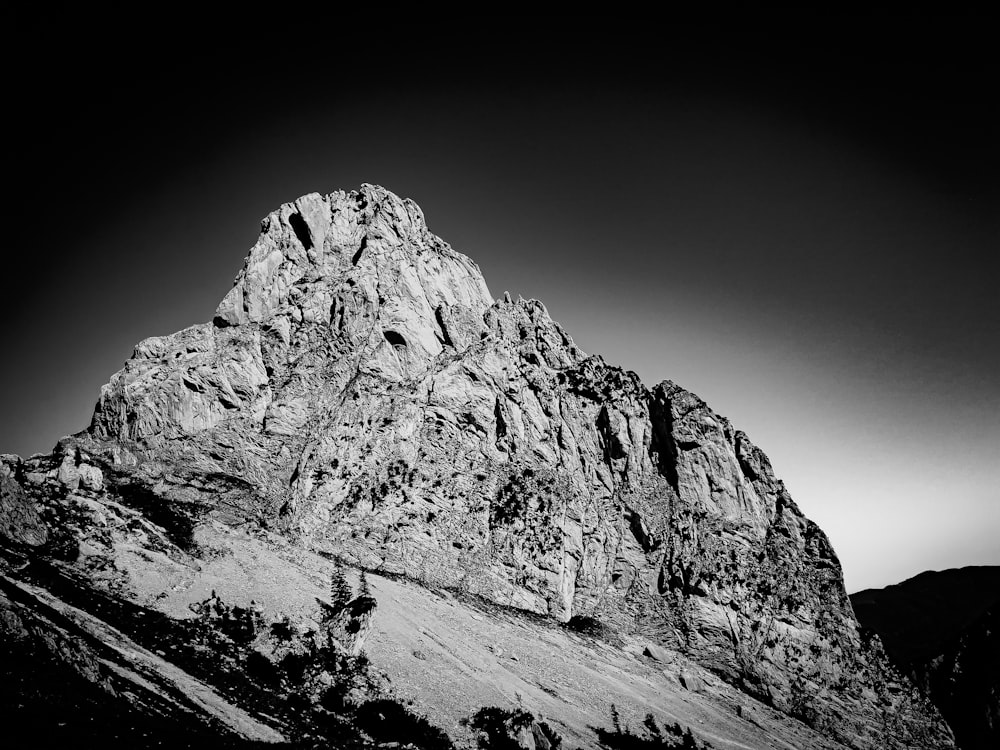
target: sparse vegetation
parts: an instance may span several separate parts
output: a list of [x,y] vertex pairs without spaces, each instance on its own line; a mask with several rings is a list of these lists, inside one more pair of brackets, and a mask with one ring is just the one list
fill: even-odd
[[229,606],[222,601],[213,589],[210,598],[190,607],[199,617],[196,623],[197,634],[203,642],[210,639],[211,633],[224,637],[238,647],[244,647],[251,643],[265,626],[263,614],[252,600],[249,607]]
[[168,501],[143,485],[136,483],[123,483],[116,487],[117,497],[122,504],[139,512],[153,523],[161,527],[173,544],[185,551],[193,554],[197,552],[197,546],[194,540],[194,529],[200,516],[206,509],[191,503],[183,503],[175,499]]
[[[476,741],[482,750],[520,750],[523,746],[518,740],[518,735],[527,732],[535,722],[535,717],[529,712],[519,708],[509,709],[496,706],[484,706],[462,722],[476,733]],[[556,740],[560,745],[562,741],[556,734]]]
[[425,750],[451,750],[454,746],[445,732],[397,701],[386,699],[379,699],[364,703],[354,711],[355,725],[378,743],[396,743]]
[[338,560],[335,565],[331,574],[330,593],[330,603],[334,610],[341,610],[351,600],[353,593],[346,577],[342,563]]
[[570,618],[565,627],[572,631],[600,638],[608,636],[609,630],[608,626],[595,617],[587,615],[575,615]]
[[363,569],[360,571],[359,588],[359,598],[372,598],[372,595],[369,582],[368,582],[366,573]]
[[617,708],[613,703],[610,709],[612,729],[592,727],[602,747],[612,750],[658,750],[662,749],[683,750],[709,750],[713,747],[710,743],[697,740],[689,728],[683,728],[679,723],[659,725],[652,714],[648,713],[644,718],[642,734],[633,733],[628,726],[623,724]]
[[[40,560],[32,569],[32,579],[69,604],[94,613],[140,645],[157,654],[217,691],[224,699],[282,731],[293,747],[362,748],[388,742],[405,742],[421,750],[447,750],[453,746],[445,733],[394,699],[382,677],[375,673],[363,652],[354,657],[333,637],[285,616],[269,623],[257,607],[228,604],[213,591],[210,597],[190,607],[197,616],[179,620],[81,585]],[[58,705],[87,732],[90,728],[88,715],[121,715],[134,724],[136,731],[150,726],[163,737],[172,737],[171,731],[204,732],[206,743],[237,747],[252,746],[206,728],[156,721],[132,710],[126,697],[109,703],[105,695],[106,709],[74,713],[69,706]],[[348,630],[351,622],[369,613],[376,606],[375,599],[358,597],[347,601],[340,621]],[[4,672],[12,679],[28,679],[27,662]]]
[[[495,532],[505,532],[508,544],[515,544],[534,557],[539,557],[558,547],[562,538],[562,531],[553,521],[558,509],[573,492],[566,478],[553,470],[525,467],[511,472],[507,480],[498,490],[490,505],[489,528]],[[529,530],[530,534],[522,533]]]

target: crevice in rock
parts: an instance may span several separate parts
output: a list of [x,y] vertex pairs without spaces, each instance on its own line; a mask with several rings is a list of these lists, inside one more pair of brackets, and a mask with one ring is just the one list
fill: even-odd
[[455,348],[453,341],[448,331],[444,318],[443,306],[439,305],[435,310],[435,319],[441,332],[441,339],[443,344],[450,347]]
[[507,425],[503,415],[500,399],[496,398],[494,410],[496,425],[496,434],[495,445],[497,449],[506,452],[507,450],[504,439],[508,433]]
[[751,481],[758,481],[760,477],[750,460],[753,456],[753,447],[742,432],[737,431],[735,435],[735,451],[738,463],[744,476]]
[[652,394],[649,400],[649,413],[653,431],[649,449],[651,456],[656,462],[659,473],[664,477],[675,492],[679,492],[677,467],[678,457],[678,447],[673,437],[673,417],[669,399],[663,394]]
[[297,238],[306,250],[312,249],[313,243],[309,227],[300,213],[295,213],[290,215],[288,221]]
[[340,297],[336,297],[330,307],[330,327],[338,332],[342,332],[344,328],[345,305],[343,301]]
[[625,458],[627,454],[624,447],[615,431],[607,405],[605,403],[600,410],[596,424],[597,431],[600,439],[600,443],[604,451],[604,460],[610,467],[614,460]]
[[203,385],[185,375],[181,378],[183,386],[194,393],[204,393],[205,389]]
[[389,329],[383,331],[383,335],[387,342],[397,351],[406,351],[407,343],[404,337],[399,333]]
[[367,247],[367,236],[362,237],[359,247],[352,257],[351,262],[353,266],[357,266],[358,262],[359,262],[364,251]]
[[640,514],[634,511],[630,511],[628,517],[630,529],[633,535],[645,553],[649,553],[656,550],[660,545],[659,540],[650,535]]

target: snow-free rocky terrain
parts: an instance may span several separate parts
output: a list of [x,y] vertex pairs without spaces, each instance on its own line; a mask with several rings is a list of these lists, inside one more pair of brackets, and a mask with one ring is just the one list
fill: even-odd
[[[623,746],[626,729],[641,735],[646,714],[717,748],[948,748],[954,740],[936,710],[887,662],[878,640],[863,637],[847,597],[838,560],[823,531],[802,515],[760,449],[692,393],[669,381],[648,389],[635,374],[583,353],[537,301],[492,297],[475,263],[429,232],[418,206],[374,185],[356,191],[306,195],[272,213],[212,321],[142,342],[102,391],[90,426],[42,456],[2,456],[0,475],[0,622],[5,652],[4,711],[26,721],[61,705],[66,731],[132,742],[170,736],[178,742],[291,743],[338,746],[386,744],[391,724],[421,748],[467,744],[489,732],[471,718],[483,706],[522,712],[505,726],[523,747],[545,747],[554,731],[566,747]],[[368,591],[346,603],[330,600],[330,578],[343,563],[357,589],[357,570],[367,570]]]

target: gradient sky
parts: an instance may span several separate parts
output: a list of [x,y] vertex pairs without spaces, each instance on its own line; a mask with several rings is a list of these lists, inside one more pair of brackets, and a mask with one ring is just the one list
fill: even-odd
[[802,24],[792,36],[769,39],[735,25],[616,30],[480,29],[460,37],[414,26],[401,34],[344,19],[336,30],[289,17],[282,31],[229,29],[232,39],[219,36],[115,39],[21,17],[17,26],[26,38],[45,40],[30,56],[4,52],[9,81],[8,211],[1,288],[5,345],[0,387],[0,451],[27,454],[50,449],[59,437],[86,427],[101,384],[122,365],[137,341],[211,319],[269,211],[303,194],[377,183],[419,202],[433,231],[479,262],[491,290],[539,298],[585,350],[639,373],[648,386],[668,377],[697,393],[765,450],[802,509],[828,533],[842,561],[849,591],[896,582],[923,570],[1000,562],[1000,261],[1000,131],[995,87],[999,72],[986,22],[975,18],[845,29]]

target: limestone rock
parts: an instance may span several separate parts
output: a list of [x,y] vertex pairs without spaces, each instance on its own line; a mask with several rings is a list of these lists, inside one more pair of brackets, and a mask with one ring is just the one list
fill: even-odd
[[519,708],[508,710],[495,707],[481,709],[469,722],[478,734],[478,743],[480,747],[491,747],[516,748],[520,750],[552,750],[561,746],[562,738],[548,723],[529,712]]
[[376,600],[370,596],[359,596],[346,604],[343,608],[330,611],[323,624],[328,638],[335,643],[351,656],[357,656],[363,651],[365,642],[371,627],[372,614],[376,606]]
[[78,467],[79,486],[91,491],[98,492],[103,489],[103,474],[99,468],[87,464],[83,464]]
[[[191,528],[210,519],[280,530],[292,542],[364,567],[466,592],[565,622],[582,615],[658,648],[678,650],[747,691],[853,747],[950,747],[949,730],[907,685],[893,686],[883,653],[863,639],[844,589],[839,562],[824,533],[801,513],[760,449],[694,394],[669,381],[648,389],[634,374],[583,353],[537,300],[492,299],[477,265],[428,231],[419,207],[375,185],[357,191],[307,195],[272,212],[212,322],[140,342],[124,367],[103,387],[89,430],[64,442],[60,453],[26,462],[16,483],[43,498],[53,482],[139,509],[172,534],[168,545],[190,544]],[[13,490],[4,489],[4,504],[26,507]]]
[[[36,546],[44,544],[48,538],[48,532],[31,498],[13,478],[5,473],[0,473],[0,536],[10,542],[21,545]],[[6,462],[0,465],[7,466]]]
[[649,644],[643,650],[643,654],[658,662],[665,663],[670,663],[672,659],[669,652],[665,649],[659,646],[653,644]]
[[57,474],[58,481],[68,489],[73,490],[78,488],[80,483],[80,477],[76,458],[72,454],[68,453],[63,457],[63,460],[58,469]]
[[679,675],[679,680],[682,686],[691,691],[696,692],[700,692],[704,690],[705,686],[704,681],[696,674],[690,671],[682,670]]

